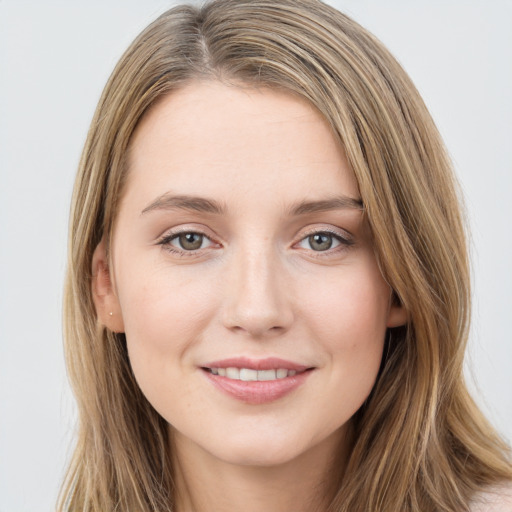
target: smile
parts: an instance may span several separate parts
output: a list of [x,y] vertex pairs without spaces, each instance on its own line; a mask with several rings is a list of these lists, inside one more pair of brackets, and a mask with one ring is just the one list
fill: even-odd
[[241,357],[228,359],[211,363],[200,367],[213,387],[235,400],[248,404],[257,405],[273,402],[290,394],[301,386],[313,372],[315,368],[302,365],[276,358],[269,358],[262,360],[256,360]]
[[272,381],[289,377],[291,377],[297,374],[297,370],[288,370],[284,368],[262,370],[258,370],[247,368],[241,368],[231,367],[225,368],[221,367],[217,368],[213,367],[208,369],[213,375],[219,375],[219,376],[234,380],[238,380],[247,382],[252,381]]

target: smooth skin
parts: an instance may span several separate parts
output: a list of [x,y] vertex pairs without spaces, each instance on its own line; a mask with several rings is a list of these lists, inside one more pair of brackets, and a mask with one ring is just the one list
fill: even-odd
[[[304,100],[284,92],[199,80],[161,99],[142,120],[133,137],[129,158],[129,175],[114,229],[110,262],[107,258],[104,240],[96,249],[93,261],[93,289],[99,320],[114,332],[125,332],[130,359],[136,379],[147,399],[168,422],[171,431],[178,486],[178,511],[228,511],[310,511],[323,508],[332,476],[342,472],[349,441],[347,433],[350,420],[371,392],[379,369],[386,330],[406,323],[406,312],[392,301],[392,291],[379,272],[355,177],[340,146],[322,116]],[[237,400],[213,386],[202,368],[210,361],[243,356],[255,360],[276,357],[312,368],[302,385],[278,400],[256,405]]]

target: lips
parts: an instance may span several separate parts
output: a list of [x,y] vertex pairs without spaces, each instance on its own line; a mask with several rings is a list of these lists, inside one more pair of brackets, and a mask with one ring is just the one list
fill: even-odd
[[272,402],[281,398],[298,388],[307,378],[314,368],[277,358],[268,358],[261,360],[254,360],[246,358],[231,358],[205,364],[201,368],[208,379],[216,388],[235,399],[248,404],[262,404]]

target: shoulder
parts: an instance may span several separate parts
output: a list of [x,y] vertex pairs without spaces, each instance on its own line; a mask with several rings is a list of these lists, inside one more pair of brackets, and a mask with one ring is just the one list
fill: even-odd
[[470,512],[512,512],[512,482],[493,487],[486,491],[477,495],[474,499],[471,504]]

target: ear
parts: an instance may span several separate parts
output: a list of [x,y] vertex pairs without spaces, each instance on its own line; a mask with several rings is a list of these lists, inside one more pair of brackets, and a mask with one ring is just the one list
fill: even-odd
[[112,282],[106,250],[106,245],[104,237],[94,251],[92,261],[92,278],[91,283],[93,299],[95,305],[98,321],[112,331],[118,333],[124,332],[124,325],[120,305]]
[[405,325],[408,321],[408,314],[406,310],[399,299],[394,292],[392,293],[390,308],[388,313],[387,326],[389,328],[399,327]]

